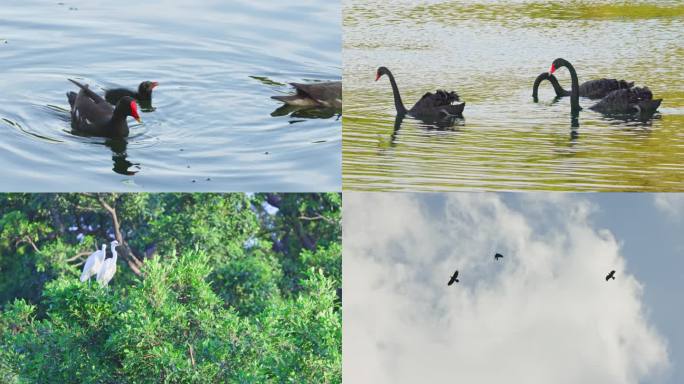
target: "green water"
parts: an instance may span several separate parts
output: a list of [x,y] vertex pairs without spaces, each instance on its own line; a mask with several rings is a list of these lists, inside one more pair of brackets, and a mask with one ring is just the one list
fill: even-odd
[[[537,1],[402,1],[389,4],[374,0],[343,2],[343,72],[345,84],[343,130],[343,187],[348,190],[466,190],[684,191],[684,77],[680,62],[684,57],[684,4],[680,1],[574,1],[549,3]],[[596,101],[580,99],[579,127],[572,128],[569,97],[556,101],[550,84],[543,83],[538,104],[531,99],[532,83],[538,74],[547,70],[556,57],[563,57],[574,64],[581,82],[602,77],[625,79],[650,88],[656,97],[665,99],[656,115],[646,122],[610,118],[587,109]],[[382,65],[392,69],[406,105],[411,106],[423,93],[440,88],[457,91],[466,104],[464,118],[447,127],[431,125],[408,117],[395,130],[395,113],[390,86],[386,76],[374,83],[376,68]],[[555,73],[566,90],[570,88],[570,75],[565,68]]]

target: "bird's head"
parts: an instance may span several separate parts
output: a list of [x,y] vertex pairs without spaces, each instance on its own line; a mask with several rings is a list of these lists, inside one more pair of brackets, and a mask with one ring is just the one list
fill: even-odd
[[154,88],[156,88],[159,84],[158,82],[154,81],[145,81],[141,82],[138,89],[138,93],[141,95],[151,95],[152,92]]
[[552,74],[559,68],[565,66],[566,66],[567,61],[561,58],[558,58],[553,61],[553,62],[548,73],[551,75]]
[[381,67],[379,67],[376,72],[376,76],[375,81],[377,81],[384,75],[389,73],[389,69],[383,66]]

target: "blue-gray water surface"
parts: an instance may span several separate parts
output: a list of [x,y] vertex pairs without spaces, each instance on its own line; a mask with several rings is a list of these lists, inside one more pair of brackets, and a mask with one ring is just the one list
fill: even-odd
[[[3,0],[0,9],[0,191],[322,191],[341,189],[341,120],[335,115],[324,118],[270,116],[281,105],[269,96],[292,92],[288,82],[309,82],[341,79],[341,4],[323,0],[285,1],[187,1],[173,0],[145,2],[128,0],[106,1],[25,1]],[[143,112],[141,125],[130,118],[131,134],[124,142],[72,135],[65,93],[76,89],[66,78],[79,79],[101,94],[105,88],[123,86],[134,89],[143,79],[160,82],[153,96],[154,111]]]

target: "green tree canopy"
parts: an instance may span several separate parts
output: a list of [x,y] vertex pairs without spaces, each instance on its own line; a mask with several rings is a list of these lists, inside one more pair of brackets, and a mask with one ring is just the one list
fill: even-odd
[[[341,263],[340,194],[9,194],[0,196],[0,382],[7,383],[157,383],[341,382]],[[80,270],[87,255],[114,239],[120,241],[118,271],[108,287],[79,282]]]

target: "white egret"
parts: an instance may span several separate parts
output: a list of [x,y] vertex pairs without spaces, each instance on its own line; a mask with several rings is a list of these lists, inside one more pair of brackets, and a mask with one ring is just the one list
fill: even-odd
[[108,286],[109,281],[112,279],[116,271],[116,267],[117,255],[116,247],[119,245],[118,241],[114,240],[111,243],[112,258],[105,259],[100,270],[98,271],[97,276],[97,281],[104,287]]
[[102,244],[102,249],[94,252],[86,259],[80,279],[81,282],[89,281],[90,278],[98,273],[105,259],[106,251],[106,244]]

